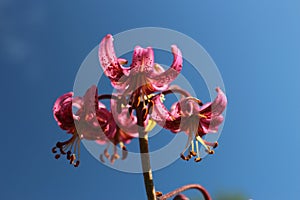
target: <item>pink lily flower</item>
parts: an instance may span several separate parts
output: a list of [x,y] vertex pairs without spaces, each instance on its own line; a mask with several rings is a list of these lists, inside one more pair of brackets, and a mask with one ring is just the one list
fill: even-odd
[[[215,148],[219,144],[216,142],[211,143],[207,141],[202,137],[209,133],[216,133],[218,130],[218,128],[223,121],[223,117],[222,114],[225,109],[227,105],[227,99],[225,95],[221,89],[217,88],[216,90],[218,94],[214,101],[207,103],[203,105],[201,101],[197,99],[190,97],[186,97],[181,100],[173,105],[169,111],[163,104],[161,99],[161,95],[155,96],[153,99],[153,103],[154,105],[151,114],[151,118],[157,122],[161,126],[167,129],[172,131],[173,133],[177,133],[182,131],[188,134],[189,138],[188,143],[186,148],[183,152],[181,156],[184,160],[189,160],[193,156],[198,156],[195,159],[197,162],[201,160],[199,150],[198,141],[204,146],[206,150],[209,154],[213,154],[214,152],[211,147]],[[191,148],[189,156],[185,157],[183,154],[186,150],[189,145],[191,142]],[[194,145],[193,136],[194,136],[196,147],[196,152],[194,151],[195,147]]]
[[162,91],[168,88],[169,84],[177,77],[180,72],[182,68],[182,56],[180,51],[174,44],[172,47],[172,53],[174,57],[173,63],[169,69],[165,71],[162,67],[154,63],[154,53],[151,47],[145,49],[140,47],[139,46],[135,47],[132,60],[130,67],[124,67],[123,65],[128,63],[125,59],[117,58],[114,49],[113,43],[113,39],[112,35],[108,34],[101,42],[99,48],[99,60],[102,67],[106,76],[110,79],[113,86],[115,88],[124,95],[126,95],[140,88],[142,93],[136,94],[134,96],[147,95],[156,91]]
[[[56,146],[52,150],[53,153],[57,153],[57,148],[61,152],[55,155],[56,160],[62,155],[67,155],[67,159],[76,167],[79,165],[80,149],[80,140],[82,139],[93,140],[100,144],[108,144],[108,145],[104,153],[109,159],[108,148],[111,141],[115,145],[119,144],[123,151],[122,159],[126,159],[126,148],[124,143],[129,143],[132,138],[137,136],[137,133],[130,132],[129,134],[118,127],[113,115],[110,111],[107,110],[104,104],[98,102],[97,86],[92,86],[87,91],[83,97],[74,97],[72,92],[63,95],[57,99],[54,105],[53,110],[54,117],[60,127],[68,133],[72,134],[72,136],[69,140],[62,142],[57,142]],[[119,157],[114,147],[114,152],[111,161],[112,162]],[[72,100],[74,105],[78,110],[75,115],[72,112]],[[117,120],[122,117],[116,117]]]

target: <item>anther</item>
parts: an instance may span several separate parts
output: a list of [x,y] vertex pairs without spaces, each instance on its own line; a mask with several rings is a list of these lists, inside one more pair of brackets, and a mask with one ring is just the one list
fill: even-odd
[[128,155],[128,151],[127,151],[126,147],[123,142],[120,142],[119,144],[122,150],[122,158],[120,159],[125,160],[126,159]]
[[63,156],[64,155],[67,153],[62,149],[64,148],[60,148],[60,152]]
[[[70,160],[71,158],[71,153],[72,152],[68,151],[67,156],[67,160]],[[70,152],[70,153],[69,154],[69,152]]]
[[116,153],[112,155],[110,161],[112,165],[115,161],[115,160],[119,159],[120,156]]
[[218,146],[218,142],[215,142],[214,146],[213,147],[213,148],[217,148]]
[[99,158],[102,163],[105,163],[105,161],[103,157],[103,154],[100,154]]
[[183,155],[185,154],[180,154],[181,159],[185,160],[189,160]]
[[190,151],[190,155],[194,156],[193,157],[197,156],[197,153],[194,151]]
[[56,154],[55,157],[55,159],[59,159],[60,158],[60,154]]
[[110,158],[110,154],[108,153],[108,149],[105,149],[103,153],[104,153],[104,155],[108,160]]
[[56,146],[57,148],[61,148],[63,144],[64,143],[58,142],[57,141]]
[[198,157],[193,160],[196,162],[200,162],[202,160],[200,159],[202,158]]
[[70,157],[70,164],[74,164],[73,163],[76,159],[75,153],[74,155],[73,153]]
[[214,150],[209,149],[205,151],[209,154],[214,154],[215,153]]
[[156,197],[161,197],[163,195],[162,192],[158,191],[156,191]]
[[76,164],[75,162],[74,167],[78,167],[80,163],[79,159],[77,162],[76,160]]
[[112,157],[115,159],[119,159],[120,157],[116,152]]
[[128,152],[125,146],[122,146],[122,158],[120,159],[125,160],[127,158],[128,154]]
[[57,153],[57,149],[56,151],[57,147],[53,147],[52,149],[52,153]]

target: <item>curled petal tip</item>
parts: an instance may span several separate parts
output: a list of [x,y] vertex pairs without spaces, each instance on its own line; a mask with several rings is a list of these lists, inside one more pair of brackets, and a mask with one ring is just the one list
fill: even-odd
[[177,53],[179,51],[180,52],[179,48],[175,45],[171,45],[171,49],[172,53]]
[[180,50],[176,45],[172,45],[171,48],[172,53],[176,56],[178,56],[179,60],[180,58],[182,63],[182,55]]
[[109,38],[113,39],[113,36],[111,34],[107,34],[106,37],[106,39],[111,39]]

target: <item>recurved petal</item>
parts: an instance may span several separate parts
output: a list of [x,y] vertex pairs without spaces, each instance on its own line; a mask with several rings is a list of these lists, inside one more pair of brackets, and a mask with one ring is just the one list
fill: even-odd
[[109,34],[105,37],[104,37],[99,46],[98,56],[99,58],[100,64],[102,67],[106,76],[111,80],[113,84],[117,85],[121,84],[119,82],[125,79],[121,79],[121,77],[125,76],[126,70],[128,69],[125,69],[121,66],[117,57],[116,56],[114,49],[113,43],[113,39],[112,35]]
[[173,62],[169,69],[159,74],[153,73],[150,76],[151,82],[154,88],[159,91],[164,90],[168,87],[171,82],[175,80],[181,71],[182,67],[182,61],[183,63],[181,51],[178,49],[176,45],[172,45]]
[[217,115],[221,115],[222,113],[225,109],[227,105],[227,98],[226,96],[220,88],[218,87],[216,90],[218,94],[214,101],[210,103],[208,103],[204,105],[200,108],[200,113],[206,115],[211,115],[215,116]]
[[97,85],[92,85],[86,92],[83,98],[83,102],[84,106],[83,107],[84,111],[86,114],[93,113],[97,110],[99,106],[98,99],[98,90],[96,86]]
[[160,95],[157,95],[157,96],[153,98],[153,105],[154,105],[150,113],[151,114],[151,118],[158,124],[163,127],[172,131],[173,132],[179,132],[180,127],[180,123],[181,119],[179,115],[172,115],[164,105],[161,100],[160,97]]

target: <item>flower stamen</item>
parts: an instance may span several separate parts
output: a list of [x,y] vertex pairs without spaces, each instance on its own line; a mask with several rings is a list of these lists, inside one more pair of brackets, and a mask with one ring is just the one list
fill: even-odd
[[[54,159],[58,159],[62,156],[60,155],[66,155],[67,160],[71,161],[70,162],[70,164],[74,165],[74,167],[78,167],[80,162],[79,160],[80,156],[80,139],[77,133],[78,132],[74,132],[72,137],[68,140],[63,142],[57,142],[55,147],[52,148],[52,153],[56,154]],[[76,158],[76,153],[79,156],[77,157]],[[57,150],[57,149],[59,149],[59,154]],[[75,148],[74,146],[75,143]],[[72,153],[73,152],[75,153]]]
[[190,149],[190,155],[194,157],[198,154],[194,151],[194,142],[192,139]]
[[196,140],[200,142],[204,147],[205,148],[207,153],[212,154],[214,154],[214,150],[211,150],[210,148],[206,143],[200,136],[196,136]]
[[195,141],[196,145],[196,150],[197,158],[194,159],[195,162],[200,162],[201,160],[200,154],[198,141],[197,140]]
[[110,143],[108,143],[106,148],[105,149],[101,155],[100,153],[99,160],[103,163],[105,163],[105,158],[110,161],[111,165],[112,164],[116,161],[114,160],[120,159],[120,156],[122,160],[125,160],[127,158],[128,154],[127,148],[126,147],[123,142],[119,142],[120,147],[122,150],[122,155],[121,157],[118,153],[118,150],[116,145],[113,145],[113,154],[111,155],[110,156],[109,151]]

